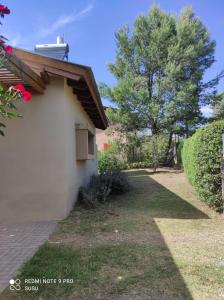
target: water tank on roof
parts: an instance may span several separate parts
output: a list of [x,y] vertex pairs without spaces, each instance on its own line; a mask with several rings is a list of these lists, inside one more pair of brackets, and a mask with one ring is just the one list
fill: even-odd
[[36,45],[34,51],[39,54],[41,54],[58,59],[63,60],[68,60],[69,47],[67,43],[64,42],[64,38],[59,36],[57,38],[57,43],[55,44],[42,44]]

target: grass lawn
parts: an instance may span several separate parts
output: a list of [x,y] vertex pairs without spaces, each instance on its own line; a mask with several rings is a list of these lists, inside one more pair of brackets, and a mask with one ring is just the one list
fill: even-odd
[[[173,171],[162,169],[154,175],[150,170],[130,171],[129,176],[132,188],[127,194],[117,197],[93,210],[86,210],[77,207],[66,220],[60,222],[58,229],[51,237],[47,244],[41,247],[31,260],[25,264],[18,277],[22,280],[22,290],[18,292],[12,291],[7,288],[0,297],[4,300],[23,299],[106,299],[110,300],[123,299],[127,300],[150,299],[206,299],[210,300],[224,299],[224,219],[210,210],[198,200],[192,188],[187,182],[183,174]],[[38,291],[26,292],[24,281],[29,278],[73,279],[70,283],[47,284],[40,284]],[[29,287],[36,284],[25,284]]]

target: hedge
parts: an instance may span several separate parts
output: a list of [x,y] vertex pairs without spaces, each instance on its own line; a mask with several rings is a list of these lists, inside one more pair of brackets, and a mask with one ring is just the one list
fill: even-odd
[[182,153],[184,142],[184,140],[180,140],[177,148],[177,161],[178,167],[182,167],[181,168],[183,167],[182,158]]
[[216,211],[221,212],[223,211],[222,191],[221,182],[221,170],[220,170],[222,154],[222,135],[224,132],[224,120],[214,122],[206,126],[199,128],[196,132],[192,137],[185,140],[182,152],[182,160],[185,173],[190,182],[195,188],[199,195],[202,201],[206,202],[209,206],[215,209]]

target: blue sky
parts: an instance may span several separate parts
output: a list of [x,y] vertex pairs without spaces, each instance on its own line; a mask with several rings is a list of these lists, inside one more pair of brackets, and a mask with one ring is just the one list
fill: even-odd
[[[54,43],[57,35],[63,35],[70,46],[69,60],[74,62],[91,66],[93,70],[97,82],[103,81],[110,85],[115,83],[114,79],[107,69],[107,62],[114,62],[115,52],[115,46],[114,33],[122,26],[126,24],[132,26],[135,18],[140,14],[145,14],[151,5],[155,3],[159,5],[163,10],[177,14],[184,6],[191,5],[195,13],[204,23],[207,27],[212,37],[217,43],[215,56],[216,62],[206,74],[207,79],[211,78],[224,68],[224,20],[223,16],[224,8],[224,1],[218,0],[196,0],[192,1],[178,0],[160,0],[156,1],[142,0],[74,0],[44,0],[35,1],[21,0],[9,0],[1,3],[6,5],[11,9],[12,13],[3,20],[2,32],[9,38],[12,45],[30,50],[33,50],[35,44],[44,43]],[[223,80],[219,85],[220,92],[224,90]]]

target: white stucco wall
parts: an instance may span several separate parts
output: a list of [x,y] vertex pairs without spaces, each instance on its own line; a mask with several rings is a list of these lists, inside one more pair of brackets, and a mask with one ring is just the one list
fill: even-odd
[[43,95],[34,95],[32,101],[26,104],[20,105],[19,110],[24,117],[20,119],[7,120],[6,136],[0,138],[0,222],[18,222],[62,219],[68,214],[77,196],[79,186],[87,182],[90,174],[96,172],[96,160],[77,162],[75,155],[75,123],[87,123],[94,128],[92,123],[88,116],[82,109],[71,90],[62,78],[54,78],[47,87]]
[[78,194],[79,186],[87,184],[91,176],[92,175],[97,172],[97,162],[96,158],[97,152],[95,148],[95,160],[76,161],[76,147],[75,128],[75,124],[88,124],[91,128],[95,134],[95,127],[87,114],[83,109],[81,105],[72,91],[72,88],[68,86],[65,79],[64,85],[65,87],[65,102],[64,100],[65,107],[65,111],[66,117],[64,118],[66,131],[66,169],[66,180],[68,195],[68,203],[67,207],[68,211],[70,211]]

